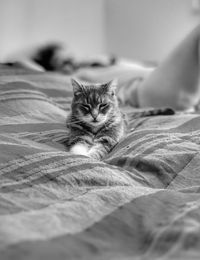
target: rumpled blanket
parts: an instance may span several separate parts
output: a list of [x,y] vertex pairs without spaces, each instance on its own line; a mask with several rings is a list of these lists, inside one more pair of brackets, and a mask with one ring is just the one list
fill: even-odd
[[64,143],[66,136],[65,120],[70,104],[72,95],[69,76],[52,73],[43,73],[20,69],[12,69],[1,66],[0,71],[0,260],[11,260],[57,260],[80,259],[89,260],[170,259],[200,259],[200,116],[196,114],[179,114],[171,116],[143,117],[130,121],[128,134],[112,151],[102,162],[82,156],[74,155],[67,152]]

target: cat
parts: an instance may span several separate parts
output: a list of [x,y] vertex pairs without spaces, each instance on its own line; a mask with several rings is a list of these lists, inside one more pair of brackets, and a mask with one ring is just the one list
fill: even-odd
[[72,78],[71,82],[73,87],[73,97],[71,105],[71,110],[67,118],[66,123],[68,131],[68,135],[66,139],[65,144],[71,153],[83,155],[100,160],[105,157],[124,136],[127,131],[128,121],[142,117],[148,116],[167,115],[172,115],[175,113],[173,109],[169,108],[159,108],[142,110],[133,112],[129,116],[124,114],[120,109],[118,99],[116,92],[117,81],[114,80],[104,84],[82,84]]
[[66,124],[68,131],[68,136],[65,142],[65,144],[70,152],[74,154],[79,154],[101,160],[106,154],[110,152],[113,148],[123,137],[126,131],[126,123],[125,116],[120,109],[118,104],[118,100],[115,92],[117,84],[116,80],[111,81],[104,84],[82,84],[73,78],[71,81],[73,88],[73,97],[71,105],[71,110],[67,118]]

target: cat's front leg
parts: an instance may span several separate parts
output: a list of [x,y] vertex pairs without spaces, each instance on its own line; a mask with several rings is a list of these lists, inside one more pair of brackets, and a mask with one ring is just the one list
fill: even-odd
[[87,156],[91,158],[98,159],[96,160],[101,160],[107,153],[106,149],[100,144],[93,146],[89,151]]
[[112,149],[116,144],[117,142],[111,138],[109,137],[100,137],[91,148],[89,151],[88,156],[92,158],[98,159],[99,160],[103,159]]

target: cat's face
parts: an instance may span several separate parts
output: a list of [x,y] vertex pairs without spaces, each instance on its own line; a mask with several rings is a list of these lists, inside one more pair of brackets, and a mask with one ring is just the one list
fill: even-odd
[[74,95],[72,103],[72,114],[79,120],[88,124],[92,126],[100,126],[107,122],[111,118],[114,113],[117,106],[117,99],[115,95],[116,81],[112,81],[106,84],[86,85],[81,84],[76,81],[72,79],[72,83],[74,92]]

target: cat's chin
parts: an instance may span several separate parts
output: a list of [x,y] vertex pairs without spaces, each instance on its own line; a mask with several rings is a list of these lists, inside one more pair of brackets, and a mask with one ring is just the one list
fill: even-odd
[[91,121],[89,124],[94,127],[98,127],[103,125],[105,123],[101,121]]

